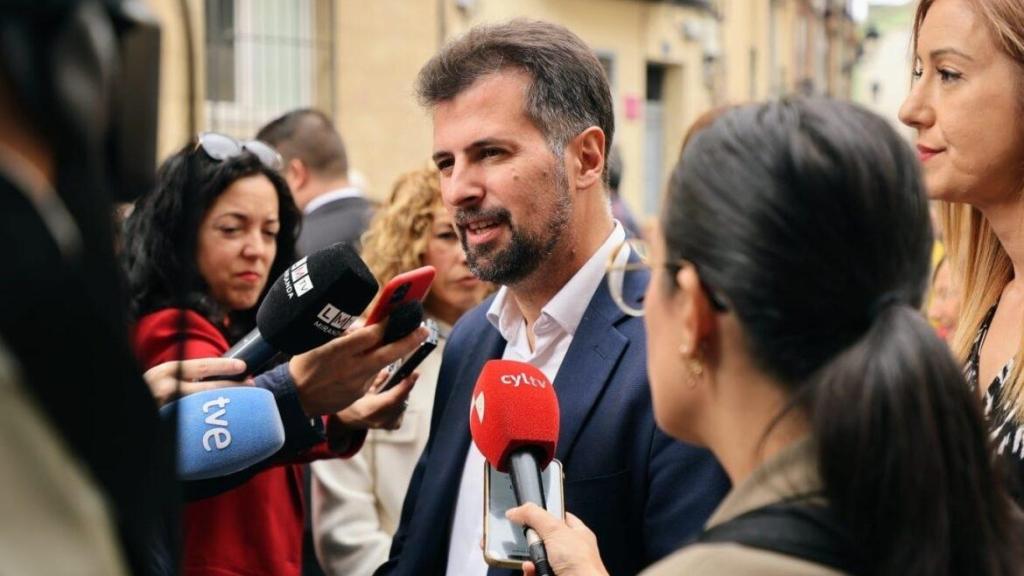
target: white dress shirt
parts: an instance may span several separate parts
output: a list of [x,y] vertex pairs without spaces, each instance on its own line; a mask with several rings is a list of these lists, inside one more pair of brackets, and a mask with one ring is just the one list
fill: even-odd
[[309,201],[303,210],[304,215],[310,214],[319,208],[327,204],[340,199],[363,196],[362,190],[354,186],[348,186],[323,193]]
[[[549,380],[553,382],[591,299],[603,280],[607,261],[612,250],[626,238],[622,225],[616,222],[613,231],[603,244],[579,270],[543,308],[533,327],[535,349],[530,349],[525,319],[507,287],[500,288],[487,313],[487,318],[507,342],[502,358],[529,363],[541,370]],[[485,575],[488,569],[480,546],[483,535],[483,493],[484,457],[472,442],[466,457],[458,494],[449,546],[446,573],[450,576]]]

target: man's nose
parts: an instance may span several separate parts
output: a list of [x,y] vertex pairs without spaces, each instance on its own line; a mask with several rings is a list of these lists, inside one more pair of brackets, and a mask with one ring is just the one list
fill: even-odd
[[476,166],[456,163],[447,178],[442,178],[441,186],[442,190],[442,197],[446,205],[453,208],[471,205],[478,203],[483,199],[485,192],[481,170]]

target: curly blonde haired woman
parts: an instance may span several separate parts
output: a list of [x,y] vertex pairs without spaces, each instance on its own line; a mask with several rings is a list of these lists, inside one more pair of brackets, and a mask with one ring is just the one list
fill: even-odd
[[425,265],[435,266],[437,273],[424,304],[425,315],[440,325],[442,337],[438,347],[419,368],[420,377],[409,398],[409,405],[399,430],[370,434],[362,451],[353,459],[325,461],[313,465],[313,519],[314,541],[318,557],[327,574],[367,575],[386,560],[393,532],[397,526],[405,493],[416,463],[429,435],[430,415],[444,341],[451,326],[463,314],[482,300],[487,288],[470,272],[450,217],[441,202],[439,175],[434,168],[405,173],[396,183],[388,204],[379,210],[362,238],[363,258],[382,285],[395,275]]

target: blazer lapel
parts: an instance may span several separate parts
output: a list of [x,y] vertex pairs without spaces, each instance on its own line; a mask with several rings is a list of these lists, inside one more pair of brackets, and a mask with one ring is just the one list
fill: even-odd
[[488,324],[484,333],[473,348],[464,351],[468,358],[452,379],[449,397],[446,402],[446,406],[434,432],[437,436],[431,454],[425,480],[431,484],[423,487],[420,497],[428,496],[433,513],[421,514],[417,511],[418,520],[435,525],[443,519],[446,527],[450,524],[455,507],[455,502],[470,441],[469,428],[469,416],[471,396],[478,376],[484,364],[488,360],[501,357],[506,343],[495,329]]
[[469,416],[471,397],[477,379],[485,363],[491,359],[500,358],[503,354],[506,343],[498,331],[488,324],[486,332],[479,340],[472,350],[467,350],[466,354],[470,356],[455,376],[445,410],[439,423],[444,444],[436,447],[439,452],[435,461],[444,464],[445,468],[437,471],[442,475],[457,478],[461,477],[465,456],[469,446]]
[[[617,325],[628,317],[611,299],[606,280],[602,279],[577,329],[572,342],[555,379],[554,385],[559,402],[560,414],[560,434],[556,452],[559,459],[566,465],[582,424],[608,384],[618,360],[629,344],[629,340],[617,329]],[[635,306],[640,302],[649,274],[640,272],[627,274],[623,289],[624,299]]]

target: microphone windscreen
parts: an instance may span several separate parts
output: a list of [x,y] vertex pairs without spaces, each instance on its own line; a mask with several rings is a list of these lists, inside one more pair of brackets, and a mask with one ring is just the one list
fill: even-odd
[[508,360],[490,360],[484,365],[473,392],[470,410],[470,430],[474,443],[492,467],[502,472],[508,472],[508,458],[513,451],[527,447],[534,452],[542,469],[554,458],[559,431],[559,410],[557,397],[551,383],[539,369],[529,364]]
[[257,313],[257,325],[262,336],[277,349],[288,354],[298,354],[315,348],[340,335],[367,307],[378,290],[378,283],[358,254],[348,244],[336,243],[301,259],[287,269],[269,290]]
[[412,300],[398,306],[389,314],[382,339],[383,344],[391,343],[407,335],[418,327],[423,321],[423,310],[421,302],[417,300]]
[[231,387],[204,391],[186,396],[161,408],[161,416],[171,419],[177,410],[177,457],[179,477],[184,480],[198,480],[222,476],[237,472],[264,460],[277,452],[285,443],[285,433],[273,394],[265,389],[250,387]]

